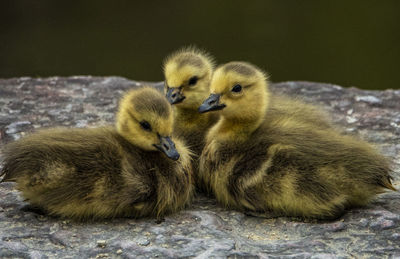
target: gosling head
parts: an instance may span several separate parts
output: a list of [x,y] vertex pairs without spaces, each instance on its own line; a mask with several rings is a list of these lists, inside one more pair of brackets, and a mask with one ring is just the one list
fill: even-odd
[[178,51],[167,57],[164,63],[164,71],[166,96],[169,102],[179,108],[196,110],[201,103],[209,94],[209,86],[215,64],[209,54],[194,48],[187,48]]
[[180,156],[171,137],[173,129],[173,117],[170,105],[163,95],[163,94],[149,87],[128,91],[120,101],[116,124],[118,133],[133,144],[145,150],[152,151],[161,151],[168,157],[174,160],[178,160]]
[[220,110],[221,116],[237,120],[251,120],[263,118],[268,104],[268,85],[266,75],[258,68],[250,63],[242,62],[231,62],[218,67],[215,71],[211,82],[210,89],[211,94],[201,105],[198,110],[201,113],[212,111]]

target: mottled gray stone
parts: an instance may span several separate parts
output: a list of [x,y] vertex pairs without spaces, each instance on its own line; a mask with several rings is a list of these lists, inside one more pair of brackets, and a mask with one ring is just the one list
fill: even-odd
[[[385,193],[365,208],[352,209],[341,218],[331,222],[311,221],[302,221],[292,218],[265,219],[246,216],[239,212],[221,209],[212,198],[198,197],[188,209],[167,217],[161,224],[156,224],[154,219],[117,219],[109,221],[81,223],[36,214],[23,209],[25,204],[11,183],[1,183],[0,188],[0,258],[172,258],[181,257],[216,258],[344,258],[352,257],[363,258],[398,258],[400,254],[400,194],[393,192]],[[117,77],[92,77],[78,76],[66,78],[55,77],[43,79],[21,78],[0,80],[0,140],[2,144],[16,139],[37,128],[58,126],[79,127],[92,127],[113,122],[118,99],[124,91],[142,84]],[[354,88],[346,89],[335,85],[304,82],[285,82],[272,85],[273,91],[299,97],[318,105],[330,112],[334,120],[346,130],[377,144],[384,154],[393,158],[394,182],[396,187],[400,188],[400,90],[365,91]],[[161,89],[162,83],[152,84]]]

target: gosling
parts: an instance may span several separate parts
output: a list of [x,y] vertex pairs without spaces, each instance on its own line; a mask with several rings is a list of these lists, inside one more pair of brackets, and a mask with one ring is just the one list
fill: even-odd
[[17,188],[31,205],[53,215],[81,220],[121,217],[131,217],[135,218],[149,216],[162,219],[163,215],[175,212],[184,207],[190,200],[192,192],[192,171],[189,151],[180,140],[171,138],[173,127],[173,115],[169,104],[162,93],[147,87],[127,92],[120,102],[116,120],[116,129],[112,126],[92,129],[67,129],[59,128],[44,130],[7,145],[4,150],[4,165],[0,175],[4,175],[2,181],[15,181]]
[[[198,171],[198,159],[203,149],[204,145],[205,132],[217,121],[218,115],[214,113],[202,114],[198,114],[198,108],[202,102],[209,94],[209,86],[214,68],[214,60],[209,54],[205,52],[192,47],[179,50],[167,57],[164,63],[165,88],[166,96],[174,109],[174,133],[183,138],[196,157],[193,162],[194,173]],[[195,182],[200,191],[203,188]]]
[[273,95],[269,92],[265,74],[255,66],[244,62],[230,62],[216,69],[210,86],[211,94],[199,108],[199,112],[219,111],[220,119],[207,133],[205,146],[200,159],[200,170],[199,177],[216,197],[219,202],[226,207],[269,217],[292,216],[306,218],[329,219],[336,218],[343,214],[346,208],[365,205],[376,195],[387,189],[395,190],[391,183],[389,161],[381,155],[369,144],[349,136],[339,134],[333,128],[316,126],[314,120],[306,120],[307,113],[301,114],[285,111],[290,105],[283,108],[277,105]]

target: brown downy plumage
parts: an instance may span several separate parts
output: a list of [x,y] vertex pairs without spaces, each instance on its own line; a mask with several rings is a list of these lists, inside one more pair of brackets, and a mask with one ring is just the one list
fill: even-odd
[[[270,94],[265,74],[254,66],[244,62],[232,62],[219,67],[215,72],[210,86],[211,94],[199,108],[200,112],[219,110],[220,120],[207,132],[206,143],[200,161],[200,177],[215,195],[218,201],[227,207],[248,211],[260,212],[266,216],[277,216],[282,215],[312,218],[335,218],[342,214],[347,207],[365,205],[376,195],[387,189],[396,190],[391,184],[390,170],[388,160],[378,153],[370,144],[352,137],[340,134],[328,125],[322,126],[318,125],[318,114],[307,108],[300,113],[293,111],[295,106],[278,104],[280,99]],[[310,115],[313,119],[305,119]]]
[[33,206],[43,209],[50,214],[78,219],[94,219],[118,217],[133,217],[154,216],[160,218],[165,214],[174,212],[184,207],[191,197],[192,189],[192,171],[189,150],[177,139],[171,139],[173,127],[173,118],[170,105],[162,94],[150,87],[127,92],[120,103],[116,121],[116,127],[106,127],[91,129],[65,129],[59,128],[40,131],[5,146],[3,153],[4,157],[4,165],[0,175],[4,175],[3,181],[15,181],[17,189],[21,191],[23,197]]
[[195,175],[198,170],[198,159],[204,146],[204,139],[205,133],[218,119],[218,114],[198,114],[198,107],[209,94],[209,87],[214,67],[214,62],[210,55],[192,47],[190,48],[185,48],[175,52],[166,58],[164,65],[165,85],[166,97],[173,106],[174,112],[174,133],[184,139],[189,148],[193,151],[195,156],[193,164]]

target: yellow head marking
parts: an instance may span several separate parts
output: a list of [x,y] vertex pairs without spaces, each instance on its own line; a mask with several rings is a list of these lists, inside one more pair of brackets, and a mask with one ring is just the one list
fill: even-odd
[[159,136],[165,137],[167,136],[171,136],[173,128],[173,119],[171,107],[163,95],[155,89],[148,87],[147,87],[136,90],[132,90],[126,93],[120,101],[119,110],[117,114],[117,119],[116,124],[118,132],[129,141],[133,144],[147,150],[155,150],[157,149],[153,146],[160,143]]
[[220,103],[227,106],[221,111],[221,115],[227,118],[231,118],[237,120],[250,120],[261,119],[265,113],[268,103],[268,85],[266,75],[259,69],[253,65],[245,62],[230,62],[217,68],[212,79],[210,87],[210,92],[213,94],[217,94],[221,95],[220,99]]
[[201,103],[204,98],[206,98],[209,92],[209,86],[214,67],[213,59],[206,52],[193,48],[184,48],[167,57],[164,63],[164,72],[166,88],[166,91],[171,88],[175,89],[179,88],[181,94],[185,97],[183,101],[175,104],[182,108],[196,109]]

